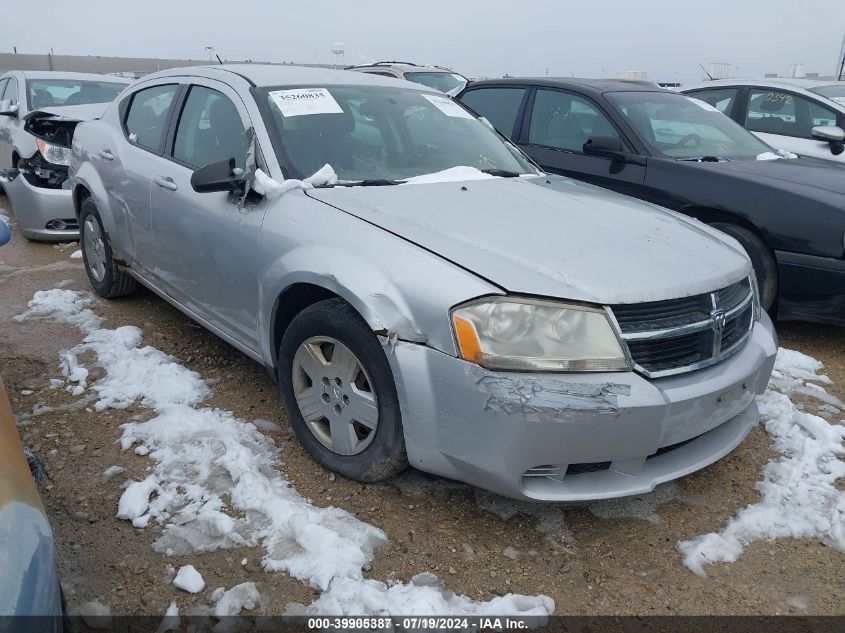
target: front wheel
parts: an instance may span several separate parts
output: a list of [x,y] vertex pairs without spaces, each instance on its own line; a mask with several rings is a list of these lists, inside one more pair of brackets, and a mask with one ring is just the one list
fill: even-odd
[[331,299],[312,305],[295,317],[285,332],[279,349],[278,372],[280,388],[289,420],[300,442],[320,464],[349,478],[365,482],[379,481],[395,475],[407,466],[407,460],[399,404],[392,372],[378,339],[354,309],[341,299]]
[[130,294],[135,290],[136,281],[115,263],[111,246],[107,235],[103,227],[95,202],[89,197],[82,201],[80,219],[80,244],[87,275],[92,286],[98,295],[105,298],[114,298]]
[[764,310],[768,311],[773,307],[777,294],[778,283],[776,263],[768,248],[756,234],[746,228],[726,223],[714,223],[713,226],[733,237],[743,246],[751,261],[757,279],[761,305]]

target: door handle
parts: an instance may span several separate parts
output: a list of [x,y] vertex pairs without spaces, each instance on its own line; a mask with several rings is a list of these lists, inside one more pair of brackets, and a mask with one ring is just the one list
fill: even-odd
[[109,161],[113,160],[114,156],[110,149],[106,148],[102,148],[98,153],[99,156],[105,160]]
[[171,177],[158,175],[154,179],[155,183],[162,188],[174,191],[178,189],[178,186]]

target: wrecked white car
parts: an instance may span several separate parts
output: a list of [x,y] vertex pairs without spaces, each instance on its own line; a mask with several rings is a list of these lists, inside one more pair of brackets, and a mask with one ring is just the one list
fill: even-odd
[[660,483],[700,469],[730,452],[759,420],[754,395],[765,390],[777,347],[770,320],[760,309],[750,261],[733,238],[667,210],[568,179],[543,175],[524,155],[460,105],[424,86],[358,73],[279,66],[220,66],[159,72],[133,84],[98,120],[79,125],[74,136],[70,177],[87,273],[93,287],[103,298],[125,295],[142,283],[270,370],[278,381],[288,417],[301,443],[322,465],[357,480],[375,482],[409,465],[519,498],[561,500],[604,498],[646,492]]
[[66,241],[79,237],[69,190],[68,173],[71,140],[75,126],[80,122],[97,118],[129,82],[122,78],[80,73],[17,71],[0,76],[0,187],[8,196],[21,233],[27,240]]

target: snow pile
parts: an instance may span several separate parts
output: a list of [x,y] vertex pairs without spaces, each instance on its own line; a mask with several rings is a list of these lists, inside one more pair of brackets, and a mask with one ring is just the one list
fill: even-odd
[[514,594],[508,594],[482,603],[446,590],[442,580],[430,572],[424,572],[413,577],[409,584],[397,583],[390,586],[375,580],[356,581],[348,578],[339,579],[311,605],[305,606],[297,604],[288,605],[284,615],[330,615],[344,613],[359,615],[376,615],[391,614],[414,615],[450,614],[472,616],[486,616],[512,614],[524,617],[539,616],[544,618],[554,611],[554,601],[546,596],[532,597]]
[[216,602],[212,613],[217,617],[235,616],[239,614],[242,609],[253,610],[259,602],[261,596],[253,582],[246,582],[235,586],[229,590],[224,592],[219,588],[212,597]]
[[718,533],[711,533],[677,544],[685,565],[699,576],[706,576],[703,566],[707,564],[736,561],[748,543],[758,540],[780,538],[815,538],[845,553],[845,492],[837,489],[834,483],[845,476],[845,448],[842,443],[845,438],[845,426],[829,423],[821,417],[800,410],[789,400],[788,393],[808,395],[843,409],[842,403],[815,384],[807,381],[831,383],[827,377],[816,373],[822,366],[820,362],[797,351],[780,349],[768,390],[757,399],[766,430],[773,439],[772,448],[783,455],[767,463],[762,470],[763,480],[756,485],[762,499],[739,511]]
[[205,586],[205,582],[199,572],[191,565],[186,565],[179,569],[173,581],[173,585],[180,589],[190,593],[199,593]]
[[325,164],[322,168],[309,177],[303,180],[293,179],[286,179],[280,182],[272,178],[260,169],[256,170],[252,186],[253,190],[269,199],[275,199],[290,191],[297,189],[309,189],[320,186],[333,185],[337,184],[337,176],[330,164]]
[[80,259],[83,257],[82,252],[81,250],[75,250],[77,251],[72,252],[70,256],[70,258],[75,259]]
[[84,332],[90,332],[98,328],[103,320],[88,308],[94,303],[90,294],[68,290],[55,288],[49,290],[37,291],[29,302],[27,310],[23,313],[12,318],[19,322],[27,319],[50,316],[56,320],[74,325]]
[[[133,326],[94,330],[88,294],[58,289],[37,294],[21,318],[51,315],[59,321],[77,322],[87,335],[82,343],[62,355],[67,378],[84,390],[88,371],[78,363],[79,355],[92,351],[106,375],[91,386],[98,398],[95,409],[124,408],[138,400],[157,413],[148,421],[123,424],[122,449],[134,447],[136,454],[149,454],[155,465],[144,480],[129,482],[118,504],[118,516],[141,528],[154,521],[164,526],[153,548],[169,555],[182,555],[243,546],[263,546],[262,566],[269,571],[283,571],[325,592],[312,608],[321,614],[337,607],[339,613],[383,613],[386,604],[397,613],[495,613],[503,615],[546,615],[555,608],[549,597],[507,596],[482,604],[431,585],[417,583],[388,585],[363,578],[362,568],[370,565],[376,548],[388,540],[383,532],[339,508],[318,508],[302,497],[276,469],[279,452],[272,440],[252,424],[223,411],[197,406],[212,393],[205,381],[154,347],[141,347],[141,331]],[[258,599],[248,587],[243,586],[220,608],[229,611]]]
[[403,184],[425,184],[445,182],[456,182],[496,178],[497,177],[483,172],[475,167],[465,166],[457,166],[448,169],[433,173],[418,176],[405,179]]

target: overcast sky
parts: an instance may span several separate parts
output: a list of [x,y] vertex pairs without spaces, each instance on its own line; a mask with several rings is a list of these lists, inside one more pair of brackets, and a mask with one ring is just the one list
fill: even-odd
[[152,57],[208,58],[204,47],[211,45],[226,59],[332,63],[332,43],[344,42],[346,64],[385,59],[396,59],[449,66],[469,76],[534,75],[616,76],[618,71],[643,70],[655,81],[696,81],[703,75],[698,65],[718,62],[734,64],[734,76],[758,76],[768,72],[788,73],[790,64],[802,63],[805,71],[833,75],[845,31],[845,2],[838,0],[524,0],[509,1],[435,0],[404,2],[393,0],[321,0],[317,1],[193,0],[39,0],[35,9],[24,2],[12,2],[4,9],[0,45],[5,52],[47,53],[51,47],[55,53]]

